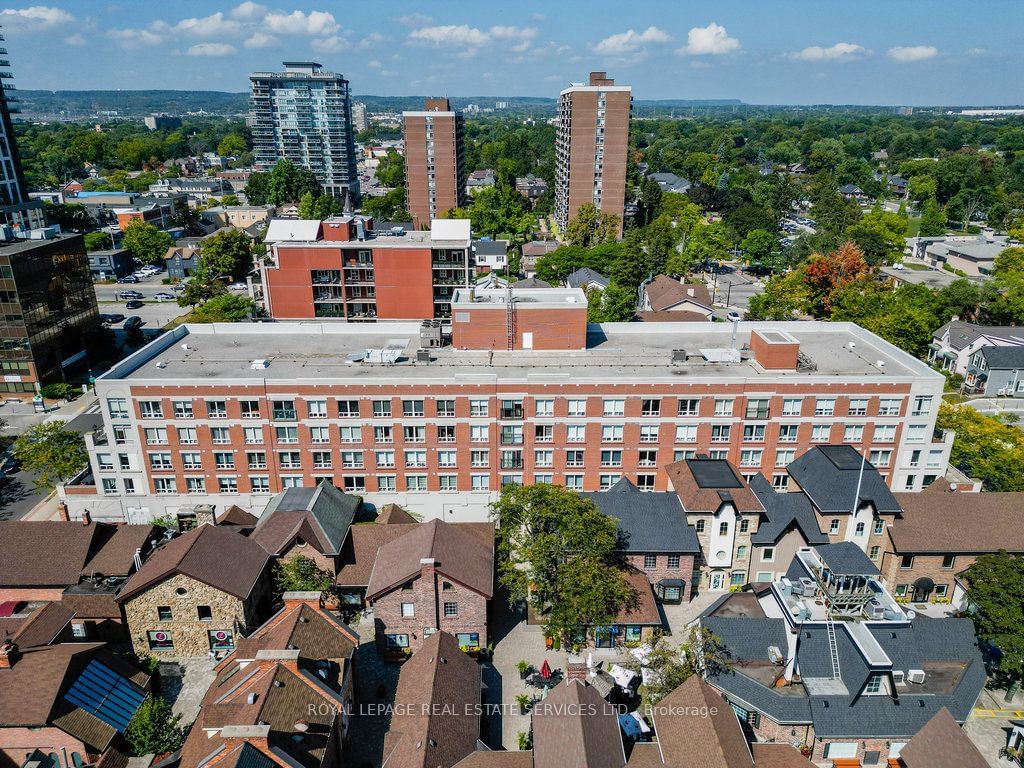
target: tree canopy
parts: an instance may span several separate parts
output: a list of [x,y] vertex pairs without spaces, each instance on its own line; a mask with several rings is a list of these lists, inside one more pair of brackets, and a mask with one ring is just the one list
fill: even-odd
[[999,660],[998,669],[1008,680],[1018,682],[1024,679],[1024,574],[1024,559],[1001,552],[980,555],[962,574],[968,586],[966,600],[973,610],[971,614],[978,637],[994,646],[998,649]]
[[88,464],[89,458],[84,439],[80,433],[65,429],[61,422],[45,422],[28,427],[15,441],[12,449],[14,455],[24,468],[37,474],[35,482],[36,486],[43,489],[65,482],[70,479]]
[[271,171],[252,174],[247,182],[245,190],[249,203],[253,205],[264,205],[268,204],[279,206],[285,203],[300,201],[306,193],[319,197],[322,191],[321,185],[312,171],[300,168],[288,160],[279,160]]
[[1020,471],[1024,463],[1024,435],[1016,424],[994,415],[984,414],[967,405],[953,405],[945,402],[941,405],[936,425],[938,429],[954,430],[956,434],[950,457],[950,463],[970,476],[981,480],[988,491],[1024,491],[1024,474]]
[[122,244],[135,259],[144,264],[156,264],[163,265],[167,252],[173,245],[173,240],[168,233],[146,222],[135,220],[128,224],[123,231]]

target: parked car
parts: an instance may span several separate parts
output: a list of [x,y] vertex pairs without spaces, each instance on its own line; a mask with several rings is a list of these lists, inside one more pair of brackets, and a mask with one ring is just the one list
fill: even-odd
[[247,291],[248,289],[247,284],[242,282],[237,282],[229,285],[229,290],[234,291]]
[[178,298],[172,293],[166,292],[157,292],[153,297],[155,300],[160,302],[165,301],[173,301]]
[[131,300],[126,303],[126,308],[131,309],[136,309],[141,308],[144,306],[143,302],[136,300]]
[[143,322],[141,318],[137,316],[129,316],[124,322],[123,326],[125,330],[129,330],[134,328],[138,328],[142,326]]
[[742,317],[741,313],[734,311],[729,311],[726,317],[729,322],[736,322],[742,320]]
[[106,313],[99,315],[101,322],[108,324],[115,324],[125,320],[125,315],[118,313]]
[[143,298],[143,294],[137,291],[131,290],[124,291],[117,292],[117,298],[124,300],[134,300]]
[[135,283],[139,283],[139,278],[132,274],[133,275],[127,275],[119,279],[118,282],[124,284]]

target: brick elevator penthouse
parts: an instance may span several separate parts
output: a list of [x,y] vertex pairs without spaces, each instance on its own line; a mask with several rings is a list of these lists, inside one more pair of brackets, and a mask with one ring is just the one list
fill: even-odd
[[591,72],[587,84],[575,83],[560,93],[557,118],[556,157],[555,214],[559,226],[563,231],[583,204],[592,203],[603,212],[617,216],[621,235],[625,196],[629,127],[632,99],[630,86],[618,85],[603,72]]
[[426,99],[423,111],[403,112],[407,196],[414,230],[429,228],[432,220],[447,211],[465,204],[466,173],[464,162],[463,133],[463,116],[452,109],[447,98]]
[[744,475],[783,476],[787,465],[816,444],[850,444],[865,455],[895,489],[916,489],[945,470],[950,441],[933,436],[944,379],[924,364],[856,325],[843,323],[672,323],[586,324],[586,296],[574,290],[525,290],[509,291],[458,289],[453,295],[450,345],[417,323],[292,322],[183,326],[172,330],[98,378],[96,385],[104,413],[103,445],[90,440],[92,478],[64,489],[68,498],[89,493],[93,518],[118,517],[132,504],[155,512],[205,502],[261,506],[270,492],[325,480],[377,503],[413,503],[423,493],[493,494],[504,483],[552,482],[588,492],[607,489],[623,476],[642,489],[669,490],[666,465],[698,454],[731,460]]

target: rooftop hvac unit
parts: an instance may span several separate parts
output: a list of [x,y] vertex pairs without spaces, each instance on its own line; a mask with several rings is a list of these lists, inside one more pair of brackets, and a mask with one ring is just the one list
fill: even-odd
[[878,600],[873,599],[865,605],[865,613],[869,619],[879,620],[884,618],[885,608]]
[[906,676],[908,682],[916,684],[923,684],[925,681],[925,674],[924,670],[918,669],[909,669]]
[[805,596],[813,596],[816,592],[816,585],[813,579],[806,577],[800,577],[799,583],[801,590],[801,594]]
[[416,363],[427,363],[431,362],[431,357],[429,349],[418,349],[416,356]]
[[440,320],[426,320],[421,324],[420,333],[420,341],[421,347],[428,348],[434,348],[442,346],[442,326]]
[[785,577],[780,580],[780,590],[783,595],[788,595],[792,594],[793,590],[793,584],[791,580]]
[[671,363],[682,363],[686,362],[687,358],[687,353],[685,349],[673,349],[671,355]]
[[790,611],[795,620],[799,622],[807,620],[810,618],[810,611],[806,604],[802,601],[797,601],[795,605],[790,608]]

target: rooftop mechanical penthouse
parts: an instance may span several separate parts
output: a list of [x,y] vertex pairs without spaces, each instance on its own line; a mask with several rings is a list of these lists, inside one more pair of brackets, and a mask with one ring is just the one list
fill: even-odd
[[933,435],[944,379],[925,365],[856,325],[839,323],[647,323],[586,325],[586,299],[580,290],[459,290],[453,294],[452,324],[300,322],[181,326],[136,353],[96,380],[105,425],[90,441],[91,469],[63,489],[72,515],[88,508],[95,519],[134,519],[204,502],[261,507],[272,492],[327,480],[374,503],[396,502],[429,515],[475,511],[480,517],[502,483],[552,482],[587,491],[607,489],[623,476],[643,490],[669,490],[666,465],[698,454],[731,460],[745,476],[760,472],[784,488],[785,467],[814,445],[848,443],[864,453],[894,489],[917,489],[945,471],[951,441]]

